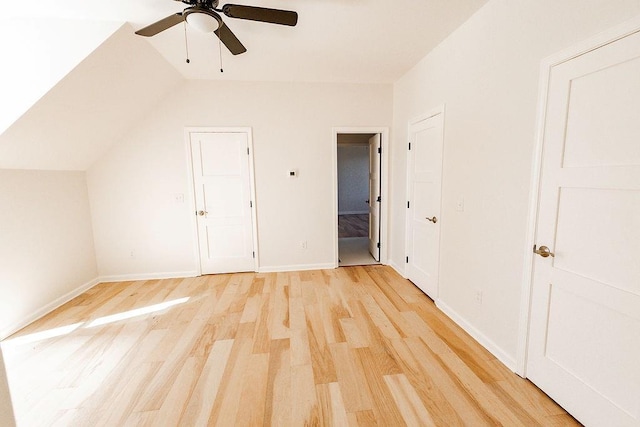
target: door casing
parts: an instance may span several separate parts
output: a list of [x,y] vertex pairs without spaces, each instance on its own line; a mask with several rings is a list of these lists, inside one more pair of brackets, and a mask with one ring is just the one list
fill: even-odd
[[389,169],[387,152],[388,148],[389,127],[334,127],[332,130],[332,144],[333,186],[334,197],[333,198],[333,207],[334,253],[334,269],[339,266],[338,212],[338,171],[337,158],[338,134],[349,134],[372,133],[380,134],[381,139],[380,143],[381,151],[381,177],[380,228],[380,264],[387,264],[388,256],[388,240],[387,236],[388,222],[388,173]]
[[197,219],[195,214],[196,208],[195,190],[193,185],[194,179],[194,173],[191,155],[191,133],[245,133],[247,136],[247,142],[249,149],[249,177],[250,191],[252,202],[251,210],[252,214],[253,240],[253,246],[255,254],[255,271],[258,271],[260,265],[257,222],[257,208],[255,188],[255,177],[253,140],[251,127],[184,127],[184,134],[186,158],[189,181],[187,197],[191,213],[191,224],[193,240],[193,251],[194,261],[197,265],[197,272],[199,276],[202,275],[202,268],[200,260],[200,251],[198,235]]

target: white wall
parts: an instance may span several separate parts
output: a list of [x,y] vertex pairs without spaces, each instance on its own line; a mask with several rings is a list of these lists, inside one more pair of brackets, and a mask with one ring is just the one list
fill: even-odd
[[0,338],[27,324],[66,301],[66,297],[78,289],[92,284],[97,275],[85,174],[81,172],[67,172],[0,170],[0,294]]
[[[640,13],[640,2],[636,0],[569,0],[559,1],[492,0],[394,85],[394,120],[392,171],[392,258],[395,265],[402,266],[404,255],[405,178],[407,126],[409,120],[441,104],[446,104],[441,246],[440,299],[460,321],[475,329],[504,361],[512,362],[516,354],[530,177],[535,128],[539,66],[543,58]],[[465,210],[457,213],[455,206],[459,196],[464,196]],[[482,305],[475,303],[475,292],[483,291]]]
[[15,426],[15,422],[11,398],[9,390],[7,377],[1,349],[0,347],[0,427],[11,427]]
[[[194,274],[197,269],[193,225],[193,208],[188,201],[182,204],[175,202],[174,194],[190,194],[190,185],[184,131],[184,126],[249,126],[253,129],[260,264],[262,269],[307,268],[334,265],[334,208],[332,152],[335,148],[332,127],[391,126],[392,89],[390,85],[291,83],[258,83],[190,81],[170,95],[88,171],[88,179],[99,273],[106,277]],[[288,177],[288,169],[298,169],[299,176],[293,179]],[[303,240],[308,242],[307,250],[300,247]]]
[[337,152],[338,180],[338,214],[368,213],[369,206],[366,202],[369,198],[369,145],[338,145]]

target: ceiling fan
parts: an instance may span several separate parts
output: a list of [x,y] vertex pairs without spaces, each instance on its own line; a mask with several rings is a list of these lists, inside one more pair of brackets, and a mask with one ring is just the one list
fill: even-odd
[[180,12],[169,16],[137,31],[136,34],[148,37],[153,36],[167,29],[184,21],[195,28],[203,32],[214,32],[234,56],[246,52],[246,49],[236,36],[222,20],[220,13],[232,18],[263,22],[291,26],[296,26],[298,17],[297,12],[291,11],[233,4],[227,4],[217,9],[219,0],[174,0],[180,1],[191,6]]

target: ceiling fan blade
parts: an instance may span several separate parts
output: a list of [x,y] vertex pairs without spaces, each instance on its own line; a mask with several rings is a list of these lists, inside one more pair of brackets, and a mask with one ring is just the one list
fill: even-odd
[[169,16],[148,26],[141,29],[135,32],[135,34],[147,37],[153,36],[175,25],[180,23],[184,20],[182,12],[180,12]]
[[221,23],[220,27],[216,30],[214,32],[233,55],[237,55],[246,52],[246,49],[243,45],[231,30],[223,23]]
[[291,26],[297,25],[298,15],[296,12],[292,11],[265,8],[232,4],[225,4],[222,9],[223,13],[228,17],[276,24]]

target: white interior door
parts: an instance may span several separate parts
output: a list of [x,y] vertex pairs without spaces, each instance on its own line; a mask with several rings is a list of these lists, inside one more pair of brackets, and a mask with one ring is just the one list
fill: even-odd
[[640,426],[640,35],[636,33],[555,66],[551,69],[544,132],[544,149],[536,240],[538,246],[546,246],[555,257],[534,255],[534,266],[527,376],[584,424],[594,426]]
[[197,132],[190,134],[191,152],[192,156],[199,249],[202,274],[250,271],[255,271],[255,263],[253,241],[253,222],[250,177],[250,165],[248,143],[248,134],[244,132]]
[[381,182],[380,178],[381,172],[381,145],[380,134],[377,134],[369,139],[369,231],[369,251],[376,261],[380,262],[380,218],[381,196]]
[[443,134],[443,114],[439,113],[424,120],[409,125],[410,144],[408,155],[408,173],[407,232],[407,249],[406,272],[407,278],[433,299],[437,299],[440,243],[440,224]]

